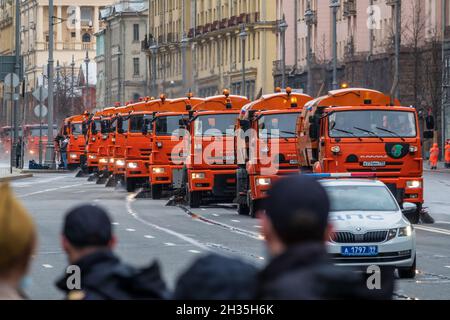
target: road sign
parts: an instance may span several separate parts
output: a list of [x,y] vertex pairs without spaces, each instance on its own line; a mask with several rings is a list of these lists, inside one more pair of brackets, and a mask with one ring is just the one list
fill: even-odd
[[[12,95],[13,101],[19,101],[20,94],[13,93],[15,94]],[[5,94],[4,98],[6,101],[10,101],[11,99],[11,94]]]
[[[40,117],[44,118],[45,117],[47,116],[48,112],[48,110],[46,106],[45,105],[38,105],[36,107],[35,105],[34,112],[35,116],[39,118]],[[41,109],[40,111],[41,107],[42,106],[42,111]]]
[[16,88],[20,83],[20,81],[19,76],[14,73],[10,73],[6,75],[4,81],[6,86],[10,88]]
[[[16,58],[15,56],[7,55],[0,55],[0,81],[3,81],[5,77],[8,73],[14,73],[16,69]],[[22,66],[23,64],[23,57],[21,57],[20,62],[20,77],[22,80],[23,76]]]
[[[40,86],[34,91],[32,95],[37,101],[42,103],[43,102],[48,98],[48,92],[47,88]],[[39,100],[42,98],[42,100],[42,101]],[[42,97],[41,98],[41,93],[42,95]],[[43,90],[42,91],[42,92],[39,91]]]

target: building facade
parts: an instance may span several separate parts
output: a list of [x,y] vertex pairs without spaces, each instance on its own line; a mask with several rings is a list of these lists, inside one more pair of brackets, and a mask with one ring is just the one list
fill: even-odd
[[184,95],[189,89],[200,96],[207,96],[219,93],[225,88],[229,88],[233,94],[241,94],[253,98],[264,92],[272,92],[274,88],[272,73],[272,65],[276,57],[277,21],[275,0],[172,0],[168,1],[149,0],[149,33],[143,44],[143,48],[148,54],[149,59],[152,93],[165,92],[171,96]]
[[145,54],[141,49],[141,43],[147,30],[147,25],[148,9],[146,1],[121,1],[105,8],[100,11],[101,25],[100,31],[96,34],[97,40],[97,53],[96,57],[97,67],[97,105],[100,107],[112,106],[116,102],[124,103],[128,101],[136,101],[141,97],[148,96],[148,72],[147,59]]

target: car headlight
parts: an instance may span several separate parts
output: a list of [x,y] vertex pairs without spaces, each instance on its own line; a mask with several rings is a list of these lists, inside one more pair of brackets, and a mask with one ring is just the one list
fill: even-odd
[[413,227],[410,225],[411,226],[404,227],[399,229],[398,234],[399,237],[408,237],[412,236],[413,231]]
[[109,159],[109,163],[112,164],[114,164],[114,160],[115,162],[114,158],[110,158],[112,159]]
[[414,189],[421,188],[422,186],[422,185],[421,181],[417,180],[410,180],[412,181],[407,181],[406,185],[408,189]]
[[88,155],[89,159],[93,160],[97,159],[97,156],[95,155],[89,155],[89,157]]
[[117,160],[116,163],[117,166],[121,166],[121,167],[125,166],[125,161],[123,160]]
[[72,154],[74,153],[70,154],[70,158],[72,159],[76,159],[77,158],[77,154]]
[[104,158],[100,158],[102,159],[99,159],[99,163],[106,164],[108,163],[108,159]]
[[205,173],[192,173],[192,179],[205,179],[206,176]]
[[136,169],[138,168],[138,164],[133,162],[131,162],[127,164],[128,168],[132,169]]
[[396,238],[398,229],[390,229],[388,233],[387,241],[391,240],[395,238]]
[[152,168],[152,172],[155,174],[161,174],[165,173],[165,169],[163,168],[154,167],[156,168]]
[[257,178],[256,180],[256,184],[259,186],[267,186],[271,184],[271,179],[269,178]]

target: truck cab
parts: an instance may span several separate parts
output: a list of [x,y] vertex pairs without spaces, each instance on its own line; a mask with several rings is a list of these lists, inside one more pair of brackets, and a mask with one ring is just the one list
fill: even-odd
[[291,88],[287,88],[285,93],[278,93],[267,95],[247,105],[242,109],[241,116],[238,122],[236,132],[238,140],[236,144],[239,161],[239,167],[237,171],[237,194],[238,212],[242,215],[250,215],[254,218],[259,206],[260,201],[266,197],[266,193],[274,182],[282,176],[298,173],[299,164],[297,152],[298,136],[296,132],[296,125],[305,104],[313,99],[309,95],[293,93]]
[[234,134],[236,122],[243,106],[250,102],[246,97],[230,95],[227,89],[224,94],[208,98],[202,103],[193,108],[188,126],[190,135],[190,153],[187,159],[185,169],[186,200],[192,208],[198,208],[204,202],[212,203],[229,202],[234,200],[236,192],[236,173],[237,165],[234,145],[235,139]]
[[85,136],[87,133],[86,121],[89,119],[89,114],[87,112],[81,115],[76,115],[65,119],[64,124],[64,130],[65,134],[69,136],[70,140],[67,149],[67,157],[68,165],[69,169],[74,169],[80,166],[83,161],[85,161],[85,157],[86,141]]
[[400,204],[407,202],[417,204],[417,212],[409,218],[414,222],[418,221],[424,200],[423,195],[423,166],[422,151],[418,115],[414,108],[400,106],[400,102],[378,91],[357,88],[332,91],[325,96],[315,99],[306,105],[297,126],[299,137],[298,150],[301,167],[306,171],[312,171],[316,173],[370,173],[386,184],[395,196]]
[[[42,145],[41,147],[42,153],[42,159],[40,160],[45,160],[46,150],[48,138],[48,124],[43,124],[41,125],[38,124],[34,125],[24,125],[24,159],[31,159],[40,158],[40,136],[42,137],[41,141]],[[57,133],[57,127],[55,124],[53,130],[54,138]]]

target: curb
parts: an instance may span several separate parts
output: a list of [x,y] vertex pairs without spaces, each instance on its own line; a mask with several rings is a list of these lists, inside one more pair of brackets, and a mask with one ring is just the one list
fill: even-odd
[[29,178],[33,177],[33,174],[29,173],[30,174],[22,174],[9,177],[0,177],[0,183],[14,181]]

